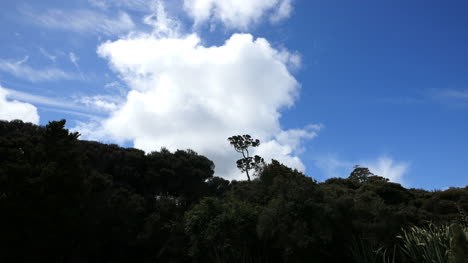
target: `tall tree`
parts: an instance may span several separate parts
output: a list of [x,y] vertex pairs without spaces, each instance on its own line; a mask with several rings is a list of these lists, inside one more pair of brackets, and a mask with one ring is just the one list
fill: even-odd
[[250,156],[249,147],[257,147],[260,145],[260,141],[257,139],[253,139],[250,135],[246,134],[247,135],[239,135],[233,136],[228,138],[228,140],[233,147],[238,152],[242,154],[243,158],[237,160],[237,166],[241,171],[246,173],[249,183],[251,180],[249,173],[250,170],[258,171],[264,162],[263,158],[257,155],[253,156],[254,157]]

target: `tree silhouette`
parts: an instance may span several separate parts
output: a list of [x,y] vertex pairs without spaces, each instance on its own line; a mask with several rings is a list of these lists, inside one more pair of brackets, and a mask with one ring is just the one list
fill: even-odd
[[241,171],[246,173],[248,181],[251,182],[249,171],[253,169],[257,172],[265,161],[260,156],[256,155],[252,157],[249,152],[249,147],[257,147],[260,145],[260,141],[257,139],[252,139],[250,135],[246,134],[247,135],[240,135],[232,136],[227,139],[237,152],[241,153],[244,158],[237,160],[237,166]]
[[358,183],[366,183],[370,176],[374,176],[374,175],[368,168],[359,166],[360,165],[355,165],[353,170],[348,178],[349,179]]

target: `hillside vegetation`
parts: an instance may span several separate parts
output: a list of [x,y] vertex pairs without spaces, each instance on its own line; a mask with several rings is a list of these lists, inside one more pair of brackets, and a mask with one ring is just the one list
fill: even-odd
[[214,162],[190,150],[180,150],[173,152],[163,149],[147,154],[140,150],[78,139],[79,134],[67,131],[64,120],[39,126],[19,121],[0,121],[0,262],[293,262],[467,262],[468,256],[467,230],[468,188],[452,188],[442,191],[429,191],[418,189],[407,189],[382,177],[374,175],[365,167],[358,167],[346,178],[332,178],[321,183],[274,160],[262,167],[250,181],[230,181],[214,176]]

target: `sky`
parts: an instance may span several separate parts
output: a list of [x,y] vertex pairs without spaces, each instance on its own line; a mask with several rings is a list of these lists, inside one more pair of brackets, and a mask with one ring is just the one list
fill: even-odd
[[347,177],[355,165],[369,167],[372,172],[408,187],[431,190],[466,186],[468,182],[468,7],[467,1],[403,0],[384,1],[366,0],[351,1],[325,0],[162,0],[158,1],[138,0],[2,0],[0,4],[0,119],[9,120],[17,119],[42,125],[54,120],[67,119],[67,128],[81,133],[81,139],[113,143],[150,152],[166,147],[170,150],[191,149],[214,160],[216,175],[229,179],[246,179],[234,165],[240,155],[228,144],[227,137],[238,134],[249,134],[261,140],[261,145],[253,151],[267,160],[275,159],[320,181],[333,177]]

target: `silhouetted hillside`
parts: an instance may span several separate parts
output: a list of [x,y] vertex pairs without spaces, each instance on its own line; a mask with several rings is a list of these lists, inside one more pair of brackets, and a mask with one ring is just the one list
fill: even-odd
[[[418,189],[407,189],[384,178],[372,174],[365,167],[357,167],[348,178],[333,178],[321,183],[276,161],[266,165],[252,181],[231,182],[215,176],[213,162],[191,150],[171,152],[165,149],[147,154],[140,150],[95,142],[78,140],[79,134],[66,131],[64,119],[43,127],[17,121],[0,121],[0,262],[254,262],[354,262],[352,258],[357,243],[390,249],[401,245],[401,239],[395,237],[403,230],[413,226],[425,227],[430,222],[439,225],[455,223],[462,226],[467,224],[468,198],[468,187],[429,192]],[[403,252],[395,249],[396,262],[411,262]]]

